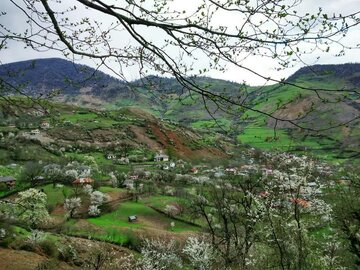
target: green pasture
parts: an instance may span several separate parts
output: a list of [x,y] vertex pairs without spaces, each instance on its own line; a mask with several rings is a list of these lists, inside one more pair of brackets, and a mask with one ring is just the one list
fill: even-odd
[[73,195],[73,191],[71,187],[67,186],[57,187],[53,187],[52,183],[47,185],[43,186],[39,187],[39,188],[44,190],[44,191],[47,196],[47,202],[48,206],[54,207],[56,206],[64,203],[66,197]]
[[[169,227],[168,230],[170,230],[170,223],[174,221],[176,225],[174,229],[175,232],[190,231],[198,231],[200,228],[184,223],[185,222],[176,221],[156,211],[142,202],[125,202],[120,204],[118,208],[113,212],[104,214],[99,217],[93,218],[89,218],[88,221],[93,224],[103,228],[127,228],[132,229],[141,228],[145,228],[150,225],[146,222],[147,218],[154,219],[159,223],[164,225],[164,227]],[[136,215],[138,217],[138,221],[133,223],[128,222],[128,216]]]

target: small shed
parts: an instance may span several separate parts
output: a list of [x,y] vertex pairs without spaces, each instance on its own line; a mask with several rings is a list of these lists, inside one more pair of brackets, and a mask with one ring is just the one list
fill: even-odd
[[9,189],[13,188],[16,184],[16,181],[14,177],[10,176],[0,176],[0,183],[5,183],[6,185]]
[[94,180],[92,178],[86,177],[88,178],[78,178],[73,181],[73,184],[78,185],[84,185],[91,184],[89,185],[93,184]]
[[132,223],[132,222],[136,222],[137,220],[137,216],[135,215],[130,216],[128,217],[128,221]]

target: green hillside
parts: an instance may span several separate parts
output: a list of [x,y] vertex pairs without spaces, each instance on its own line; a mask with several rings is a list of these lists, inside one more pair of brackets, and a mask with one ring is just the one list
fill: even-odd
[[[248,110],[220,102],[216,104],[208,99],[203,99],[201,95],[190,91],[182,86],[173,78],[151,76],[127,83],[112,78],[102,73],[97,73],[101,83],[81,85],[72,83],[69,85],[54,72],[58,66],[65,70],[63,74],[72,74],[73,63],[58,59],[38,59],[35,66],[27,72],[25,77],[29,79],[26,89],[31,89],[31,94],[36,94],[36,89],[45,89],[48,93],[54,90],[64,90],[54,97],[54,101],[70,103],[78,106],[99,109],[108,109],[110,116],[114,111],[130,108],[137,108],[169,123],[187,126],[203,132],[204,142],[213,141],[214,136],[205,134],[215,132],[226,134],[241,143],[264,149],[276,149],[317,155],[330,160],[339,160],[359,158],[360,140],[360,127],[358,118],[360,114],[360,96],[355,92],[360,86],[360,64],[328,65],[319,65],[302,68],[281,84],[259,87],[252,87],[232,82],[205,77],[187,78],[200,87],[217,95],[223,95],[235,100],[240,100]],[[89,129],[94,129],[101,123],[105,129],[117,125],[117,121],[124,122],[124,119],[105,118],[98,115],[76,113],[72,115],[63,115],[61,120],[79,123]],[[0,66],[0,76],[6,77],[6,69],[26,67],[27,61]],[[12,82],[21,84],[25,78],[11,77]],[[50,76],[45,78],[35,76],[45,72]],[[82,77],[93,70],[88,67]],[[305,88],[323,89],[319,91],[310,91]],[[292,120],[292,124],[280,120]],[[68,81],[76,80],[69,75]],[[262,114],[257,111],[264,112],[269,115]],[[47,69],[50,65],[51,74]],[[56,79],[50,80],[53,75]]]

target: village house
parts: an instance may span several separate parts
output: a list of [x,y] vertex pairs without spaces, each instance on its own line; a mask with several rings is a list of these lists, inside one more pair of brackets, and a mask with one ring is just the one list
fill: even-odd
[[91,168],[90,166],[82,165],[78,167],[79,174],[80,176],[85,177],[91,174]]
[[50,123],[46,121],[44,121],[40,123],[40,128],[45,129],[51,128],[50,127]]
[[292,198],[291,201],[293,204],[297,204],[303,207],[304,208],[308,208],[310,205],[310,203],[304,199],[300,198]]
[[169,161],[169,156],[164,154],[161,152],[159,153],[157,153],[154,158],[155,163],[156,162],[160,162],[162,161],[166,162]]
[[111,160],[116,159],[116,158],[115,154],[109,153],[106,155],[106,159]]
[[233,167],[228,167],[230,168],[226,168],[225,171],[229,174],[234,174],[234,176],[237,172],[237,168]]
[[0,183],[4,183],[9,188],[7,189],[11,189],[16,186],[16,181],[14,177],[10,176],[0,176]]
[[35,136],[41,133],[40,132],[38,129],[35,129],[30,131],[30,135]]
[[139,175],[137,174],[130,174],[132,175],[128,175],[128,178],[132,180],[138,180],[139,179]]
[[41,111],[37,110],[34,111],[33,110],[30,114],[29,112],[29,115],[38,116],[44,116],[45,113]]
[[72,183],[75,185],[88,185],[88,184],[90,185],[94,183],[94,180],[91,178],[87,177],[85,178],[79,178],[75,179]]

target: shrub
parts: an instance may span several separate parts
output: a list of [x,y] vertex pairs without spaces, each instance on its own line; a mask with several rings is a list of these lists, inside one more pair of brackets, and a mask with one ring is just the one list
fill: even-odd
[[3,238],[0,242],[0,247],[8,248],[13,241],[14,241],[13,237],[9,237],[11,236]]
[[130,249],[139,252],[141,251],[141,244],[142,246],[141,240],[138,235],[137,235],[132,231],[127,231],[126,234],[128,238],[128,240],[127,244]]
[[100,215],[101,212],[97,205],[90,205],[88,211],[89,216],[95,217]]
[[58,258],[63,261],[71,263],[76,263],[76,261],[78,258],[78,254],[76,250],[72,245],[68,244],[69,245],[63,244],[59,244],[56,246],[59,253]]
[[93,184],[93,189],[95,190],[100,188],[101,186],[101,182],[97,180],[95,180]]
[[45,260],[39,263],[35,269],[36,270],[57,270],[58,268],[58,261],[57,261],[54,259],[47,259],[49,260]]
[[195,237],[189,237],[186,242],[184,247],[182,251],[187,257],[190,263],[194,269],[205,270],[209,269],[213,269],[213,266],[217,259],[218,255],[213,248],[211,244],[204,239],[200,239]]
[[27,239],[23,238],[18,238],[9,245],[10,247],[11,248],[17,250],[23,250],[33,252],[36,250],[36,245],[33,243],[28,241]]
[[74,218],[73,217],[77,212],[81,206],[81,198],[77,197],[72,197],[74,198],[69,198],[65,200],[64,207],[67,212],[67,216],[70,218]]
[[56,206],[54,205],[47,205],[47,211],[50,213],[52,213]]
[[51,257],[57,257],[58,255],[58,250],[55,244],[55,242],[48,239],[41,241],[39,244],[43,252],[47,255]]
[[162,270],[171,269],[182,269],[182,261],[178,253],[176,242],[172,239],[171,241],[166,241],[158,239],[154,239],[150,240],[149,239],[145,239],[142,246],[141,251],[141,257],[138,261],[138,267],[141,269],[164,269]]
[[5,247],[9,247],[10,243],[14,240],[13,237],[13,233],[9,226],[6,224],[5,224],[6,226],[5,227],[3,223],[3,228],[0,228],[0,246]]

